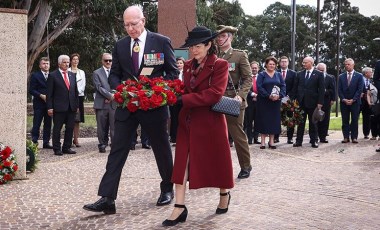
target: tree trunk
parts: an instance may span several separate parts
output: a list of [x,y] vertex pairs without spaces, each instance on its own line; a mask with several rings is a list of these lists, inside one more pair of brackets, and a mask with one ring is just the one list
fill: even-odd
[[66,28],[73,23],[78,19],[80,15],[78,11],[74,11],[69,14],[64,21],[49,34],[47,36],[43,37],[48,20],[50,16],[51,10],[51,6],[49,5],[47,0],[42,0],[36,21],[33,27],[31,34],[28,39],[28,53],[27,72],[28,79],[29,77],[34,63],[40,54],[42,52],[60,35],[61,35]]

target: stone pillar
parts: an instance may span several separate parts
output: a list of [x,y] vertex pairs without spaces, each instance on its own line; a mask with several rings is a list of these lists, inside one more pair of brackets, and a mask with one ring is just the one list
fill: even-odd
[[28,12],[24,10],[8,9],[0,8],[0,42],[1,46],[0,53],[0,59],[2,62],[0,66],[0,99],[1,103],[0,122],[0,142],[11,147],[14,151],[19,168],[16,174],[16,179],[22,179],[26,177],[26,122],[27,100],[27,16]]
[[196,24],[196,0],[158,0],[158,32],[164,35],[169,37],[171,39],[173,48],[176,49],[180,47],[184,42],[188,34],[188,30],[192,30]]

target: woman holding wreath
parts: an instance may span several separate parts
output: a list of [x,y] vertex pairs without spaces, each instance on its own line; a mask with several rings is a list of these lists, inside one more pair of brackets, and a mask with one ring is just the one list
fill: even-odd
[[276,149],[276,146],[274,146],[274,134],[281,134],[281,100],[285,95],[285,83],[280,73],[276,71],[277,59],[272,56],[268,56],[265,61],[265,70],[259,73],[257,80],[258,95],[257,100],[257,108],[259,108],[256,113],[257,130],[261,135],[261,144],[260,149],[265,149],[265,137],[269,134],[269,139],[268,146],[272,149]]
[[220,196],[219,203],[216,210],[216,214],[222,214],[227,212],[231,196],[228,190],[234,187],[232,163],[228,137],[227,126],[224,114],[211,111],[210,107],[219,101],[223,95],[227,85],[228,77],[228,64],[226,60],[216,58],[216,47],[213,40],[217,35],[207,28],[203,26],[198,26],[188,33],[188,37],[183,47],[188,47],[193,58],[185,62],[183,73],[183,78],[185,86],[185,93],[178,99],[182,106],[179,116],[179,125],[177,133],[175,157],[172,180],[175,185],[175,198],[176,202],[175,207],[170,217],[161,224],[167,226],[173,226],[186,220],[188,212],[185,203],[185,193],[187,180],[189,182],[189,189],[195,189],[209,187],[219,188]]

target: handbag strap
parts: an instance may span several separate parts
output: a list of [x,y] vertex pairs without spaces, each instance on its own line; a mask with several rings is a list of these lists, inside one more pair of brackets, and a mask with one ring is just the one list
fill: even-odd
[[[228,72],[229,82],[230,80],[233,87],[235,94],[236,97],[237,93],[237,92],[232,80],[232,79],[229,73]],[[210,76],[209,81],[209,87],[211,84],[211,80],[212,76]],[[216,60],[215,58],[214,65],[215,66],[216,61],[220,59],[218,57]]]

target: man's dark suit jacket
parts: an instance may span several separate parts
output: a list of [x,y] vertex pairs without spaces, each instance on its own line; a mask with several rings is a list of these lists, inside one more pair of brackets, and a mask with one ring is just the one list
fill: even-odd
[[295,99],[297,99],[300,105],[310,109],[314,108],[319,104],[323,105],[325,89],[324,78],[323,73],[315,69],[311,72],[309,80],[305,79],[306,74],[306,70],[303,70],[297,73],[297,76],[295,81],[294,90],[292,94]]
[[373,76],[373,80],[374,84],[378,91],[379,93],[380,91],[380,61],[379,59],[376,63]]
[[[144,50],[144,54],[164,54],[164,63],[161,65],[154,65],[148,66],[144,64],[144,60],[142,60],[139,71],[139,73],[134,73],[131,54],[131,37],[128,36],[120,40],[116,43],[112,54],[113,60],[109,78],[109,81],[111,89],[115,89],[121,82],[130,79],[134,79],[134,75],[137,78],[144,67],[149,67],[154,68],[149,78],[152,78],[162,76],[166,79],[173,79],[178,77],[179,72],[177,68],[174,54],[169,38],[159,34],[147,31],[147,35]],[[115,115],[115,120],[123,120],[127,119],[130,113],[128,109],[117,109]],[[154,111],[164,111],[166,112],[160,112],[161,116],[168,117],[167,108],[165,111],[164,107],[160,107]]]
[[[285,81],[286,87],[286,95],[287,95],[291,98],[293,98],[293,95],[290,95],[294,92],[293,90],[294,84],[297,74],[294,70],[288,69],[287,68]],[[279,69],[278,72],[280,72],[282,77],[282,69]]]
[[350,85],[348,86],[347,76],[347,72],[343,73],[339,76],[338,88],[338,92],[340,99],[341,103],[343,99],[352,99],[360,105],[361,103],[361,94],[363,91],[364,83],[363,76],[362,74],[355,71],[351,79]]
[[46,109],[46,102],[42,99],[40,98],[40,94],[47,95],[48,91],[47,85],[47,81],[44,76],[44,74],[40,71],[38,71],[31,74],[29,92],[33,97],[33,108],[36,109]]
[[64,112],[71,111],[76,112],[78,108],[78,90],[76,82],[76,77],[74,73],[68,71],[68,76],[70,84],[69,92],[68,91],[62,75],[59,70],[55,70],[49,74],[47,82],[48,87],[47,102],[47,109],[54,109],[54,112]]
[[336,101],[336,84],[335,77],[331,75],[327,74],[326,73],[325,82],[325,90],[326,88],[324,99],[325,105],[326,103],[330,104],[331,101]]

